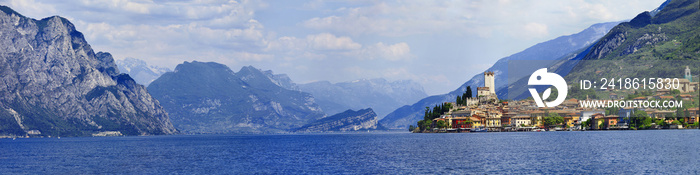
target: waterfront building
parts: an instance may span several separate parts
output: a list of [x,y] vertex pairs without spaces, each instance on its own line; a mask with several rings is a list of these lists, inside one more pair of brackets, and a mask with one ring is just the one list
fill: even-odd
[[591,128],[594,130],[603,129],[599,127],[599,126],[605,122],[605,117],[604,113],[596,113],[591,116]]
[[605,111],[603,110],[599,110],[596,109],[592,110],[584,110],[580,112],[580,123],[586,121],[592,117],[592,115],[596,114],[597,113],[603,113],[604,115]]
[[676,112],[675,111],[669,110],[660,110],[652,109],[649,109],[645,110],[650,117],[658,119],[669,117],[674,116],[672,115]]
[[562,117],[564,117],[565,125],[569,128],[573,128],[578,122],[579,124],[580,115],[576,114],[578,113],[571,112]]
[[516,127],[525,126],[529,126],[532,124],[530,115],[522,114],[518,114],[518,115],[511,117],[511,123],[515,125]]
[[489,128],[493,130],[497,130],[498,128],[502,127],[501,122],[501,116],[500,112],[496,111],[488,111],[487,115],[486,113],[485,123],[485,127]]
[[472,123],[473,122],[469,121],[469,117],[454,117],[450,119],[451,125],[453,129],[465,129],[472,128]]
[[511,126],[511,120],[512,116],[514,116],[514,114],[512,115],[502,115],[501,118],[501,125],[506,126]]
[[693,123],[697,121],[700,121],[700,116],[698,116],[698,112],[699,108],[697,107],[693,107],[695,108],[688,108],[689,114],[690,112],[691,120],[690,119],[689,123]]
[[627,108],[623,108],[619,109],[618,114],[618,125],[623,126],[628,126],[630,121],[630,117],[634,114],[634,108],[628,107]]
[[482,120],[484,117],[479,115],[475,115],[477,114],[473,115],[468,119],[472,122],[471,124],[471,128],[477,128],[482,126]]
[[607,129],[618,128],[618,124],[619,118],[617,115],[609,115],[604,117],[604,128],[602,129]]

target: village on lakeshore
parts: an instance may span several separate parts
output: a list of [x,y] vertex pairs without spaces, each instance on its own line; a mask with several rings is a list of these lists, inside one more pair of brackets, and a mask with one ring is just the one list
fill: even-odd
[[[574,131],[597,130],[626,130],[649,129],[683,129],[698,128],[700,116],[698,112],[698,82],[693,82],[693,78],[687,66],[684,71],[684,77],[680,79],[680,89],[658,89],[653,91],[602,89],[590,90],[597,94],[598,98],[585,96],[584,99],[569,98],[559,105],[554,107],[538,107],[533,99],[528,99],[516,101],[499,100],[495,92],[494,73],[489,71],[484,73],[484,87],[477,87],[477,96],[473,97],[470,86],[463,95],[457,96],[455,102],[445,102],[432,108],[426,107],[424,119],[409,127],[409,131],[416,133],[444,133],[467,132],[506,132],[529,131]],[[581,102],[594,100],[622,100],[638,102],[649,101],[679,101],[683,103],[683,107],[665,108],[616,107],[606,108],[583,107]]]

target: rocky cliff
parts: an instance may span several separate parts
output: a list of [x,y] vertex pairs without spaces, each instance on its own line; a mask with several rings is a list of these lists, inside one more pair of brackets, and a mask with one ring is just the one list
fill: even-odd
[[358,111],[350,110],[325,118],[319,120],[309,124],[305,125],[296,131],[298,132],[317,132],[340,131],[349,131],[368,130],[381,129],[382,127],[378,126],[378,121],[377,116],[371,108],[359,110]]
[[120,74],[110,53],[95,53],[79,31],[67,19],[56,16],[38,20],[25,17],[6,6],[0,6],[0,69],[0,130],[1,135],[26,135],[28,130],[33,135],[56,136],[85,136],[105,131],[117,131],[126,135],[171,134],[177,132],[171,123],[167,114],[155,99],[150,96],[145,87],[137,84],[127,74]]
[[325,117],[324,113],[316,104],[314,99],[310,94],[281,87],[264,72],[251,66],[244,67],[238,72],[234,72],[225,65],[212,62],[201,62],[193,61],[178,65],[175,70],[164,74],[149,85],[148,89],[162,104],[168,111],[175,126],[184,132],[193,133],[284,133],[300,127],[309,122]]

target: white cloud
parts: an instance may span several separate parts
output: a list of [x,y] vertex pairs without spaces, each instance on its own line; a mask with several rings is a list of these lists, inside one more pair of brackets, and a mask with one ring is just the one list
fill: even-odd
[[307,35],[306,39],[310,48],[318,50],[351,50],[358,49],[362,47],[362,45],[353,41],[350,37],[337,37],[329,33],[322,33],[315,35]]
[[391,61],[396,61],[409,58],[411,57],[410,48],[408,44],[404,42],[388,45],[381,42],[364,46],[354,41],[349,37],[339,37],[329,33],[316,34],[308,35],[304,38],[289,37],[289,36],[280,37],[273,41],[269,42],[265,50],[268,51],[279,51],[285,53],[288,60],[293,60],[293,57],[312,59],[324,59],[328,57],[337,57],[352,58],[360,60],[366,60],[383,59]]
[[388,60],[393,61],[397,61],[402,59],[406,59],[410,57],[410,48],[408,44],[404,42],[399,43],[391,45],[387,45],[381,42],[372,45],[367,47],[363,49],[361,54],[361,58],[365,58],[374,59],[379,58]]

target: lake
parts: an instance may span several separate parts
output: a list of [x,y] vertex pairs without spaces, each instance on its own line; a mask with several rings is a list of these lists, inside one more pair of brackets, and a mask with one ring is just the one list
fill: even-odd
[[102,174],[106,173],[133,174],[426,174],[652,174],[700,174],[700,130],[648,130],[644,131],[529,132],[427,134],[387,132],[370,133],[265,135],[186,135],[118,137],[47,138],[0,139],[0,174]]

